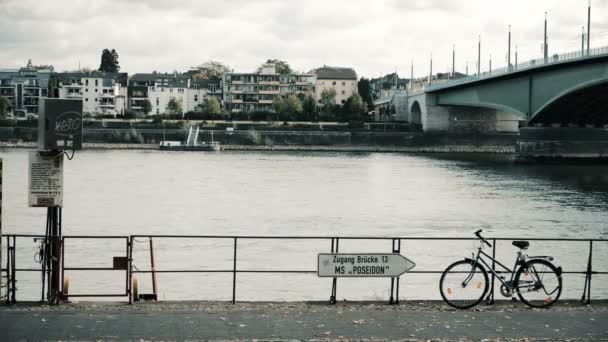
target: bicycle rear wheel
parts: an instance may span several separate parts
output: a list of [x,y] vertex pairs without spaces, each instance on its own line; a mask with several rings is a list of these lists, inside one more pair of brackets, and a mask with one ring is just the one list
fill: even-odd
[[553,264],[545,260],[531,260],[526,264],[521,266],[518,270],[514,282],[517,293],[522,302],[532,307],[539,308],[546,308],[554,304],[560,297],[562,289],[562,281],[561,274]]
[[483,267],[471,260],[461,260],[450,265],[443,273],[440,280],[440,292],[443,299],[447,304],[455,308],[462,309],[470,308],[480,303],[483,299],[488,289],[489,282],[487,273]]

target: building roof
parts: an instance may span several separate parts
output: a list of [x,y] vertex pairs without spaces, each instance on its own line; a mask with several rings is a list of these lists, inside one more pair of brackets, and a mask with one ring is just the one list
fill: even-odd
[[206,87],[210,84],[215,84],[219,85],[220,84],[220,80],[208,79],[194,79],[192,83],[201,87]]
[[158,86],[163,87],[188,87],[188,80],[192,77],[188,74],[176,73],[136,73],[130,77],[130,81],[149,82],[155,82],[158,80],[162,80]]
[[316,69],[312,72],[317,75],[317,79],[327,79],[348,80],[357,80],[357,74],[353,68],[335,67],[324,66]]

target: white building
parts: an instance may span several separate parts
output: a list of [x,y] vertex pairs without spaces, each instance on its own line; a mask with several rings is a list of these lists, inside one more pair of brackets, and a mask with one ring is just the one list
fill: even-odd
[[7,98],[11,104],[9,111],[13,113],[16,117],[25,118],[29,114],[38,114],[38,105],[41,97],[48,97],[48,89],[51,76],[51,70],[20,68],[22,69],[0,69],[0,96]]
[[190,75],[177,73],[139,73],[133,75],[129,80],[129,109],[139,111],[143,110],[143,102],[147,100],[151,105],[151,110],[148,115],[170,114],[168,107],[170,101],[174,99],[181,105],[181,114],[192,111],[200,111],[203,103],[207,100],[209,96],[217,96],[221,101],[221,84],[219,80],[193,80]]
[[321,101],[321,95],[324,90],[334,89],[336,92],[335,101],[337,105],[343,105],[350,96],[357,93],[357,75],[354,69],[350,68],[324,66],[311,71],[316,74],[315,95],[315,99],[319,105]]
[[57,81],[57,97],[71,99],[81,99],[83,102],[83,114],[98,115],[124,115],[126,108],[127,87],[126,89],[127,73],[121,73],[89,72],[84,73],[80,72],[74,73],[59,73],[56,75]]

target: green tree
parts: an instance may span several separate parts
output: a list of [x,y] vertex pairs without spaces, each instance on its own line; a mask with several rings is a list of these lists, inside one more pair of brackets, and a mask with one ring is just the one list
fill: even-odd
[[299,98],[294,94],[289,94],[286,99],[285,102],[285,111],[289,114],[292,121],[295,120],[296,117],[303,112],[303,109],[302,104]]
[[221,114],[221,107],[219,102],[215,96],[212,96],[207,102],[206,108],[205,112],[210,115],[212,115],[212,116]]
[[100,66],[98,70],[104,72],[119,72],[120,68],[118,60],[118,55],[114,48],[110,51],[109,49],[103,49],[101,56],[101,61]]
[[175,98],[171,98],[167,105],[166,109],[172,114],[182,114],[182,109],[181,102],[176,100]]
[[[289,74],[293,73],[293,71],[289,64],[285,61],[284,61],[277,59],[269,59],[265,62],[267,63],[271,63],[275,64],[276,68],[276,72],[280,74]],[[259,72],[261,71],[262,67],[261,65],[257,70]]]
[[316,103],[314,98],[312,95],[308,94],[304,100],[303,103],[303,110],[304,112],[309,118],[313,116],[316,112]]
[[272,107],[276,114],[281,114],[285,112],[286,110],[286,105],[284,100],[282,96],[277,96],[273,101]]
[[367,104],[362,100],[361,96],[357,94],[352,94],[346,101],[341,111],[342,115],[341,118],[343,121],[360,120],[363,114],[365,114],[367,110]]
[[358,93],[362,98],[365,103],[369,106],[373,105],[373,100],[372,98],[369,79],[364,78],[362,77],[358,82],[357,86],[358,88]]
[[201,79],[222,80],[223,74],[230,71],[230,67],[220,62],[214,61],[210,61],[203,63],[198,66],[193,68],[192,76],[197,79]]
[[152,110],[152,106],[149,100],[147,99],[145,99],[142,104],[142,110],[146,115]]
[[0,117],[4,118],[8,112],[10,107],[11,107],[11,103],[8,98],[1,96],[0,97]]
[[333,88],[329,89],[324,89],[321,93],[321,101],[322,111],[325,113],[333,113],[336,102],[335,98],[336,96],[336,90]]

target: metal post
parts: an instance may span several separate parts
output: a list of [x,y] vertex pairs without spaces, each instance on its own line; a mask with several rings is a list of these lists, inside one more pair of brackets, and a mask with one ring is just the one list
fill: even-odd
[[[400,277],[392,277],[391,280],[391,289],[389,301],[389,304],[399,304],[399,283]],[[399,239],[393,239],[392,242],[392,253],[400,253],[401,240]],[[395,294],[394,296],[392,295]]]
[[547,12],[545,12],[544,31],[544,43],[543,47],[544,55],[544,62],[547,63],[548,61],[548,53],[547,34]]
[[[332,292],[330,298],[330,304],[336,304],[337,300],[337,279],[335,276],[332,280]],[[331,253],[338,253],[339,247],[339,238],[332,238],[331,241]]]
[[232,300],[232,304],[236,304],[236,276],[237,268],[236,270],[237,264],[237,239],[238,238],[234,237],[234,245],[233,264],[233,283]]
[[492,56],[490,53],[489,60],[489,74],[493,73],[492,72]]
[[582,26],[581,41],[581,56],[584,56],[585,54],[585,31],[584,33],[585,28],[586,27]]
[[60,296],[60,301],[67,301],[68,299],[68,294],[65,293],[64,285],[65,283],[65,264],[64,260],[65,252],[65,239],[63,236],[61,239],[61,248],[60,246],[61,252],[61,274],[60,283],[61,287]]
[[515,67],[517,70],[518,64],[518,45],[516,45],[515,50]]
[[478,43],[478,61],[477,75],[480,76],[481,60],[481,39],[479,34]]
[[428,84],[430,85],[432,84],[433,68],[433,64],[432,53],[430,59],[430,64],[429,79]]
[[3,279],[1,270],[2,260],[2,207],[2,182],[3,166],[3,162],[1,157],[0,159],[0,298],[2,298],[3,286]]
[[12,245],[10,254],[10,258],[11,280],[10,278],[11,286],[11,298],[10,303],[15,304],[16,302],[16,259],[15,261],[16,253],[16,238],[13,234],[12,239]]
[[585,280],[583,296],[582,297],[582,302],[585,304],[590,304],[591,302],[591,277],[593,272],[592,271],[592,258],[593,246],[593,242],[591,239],[589,242],[589,252],[588,261]]
[[493,260],[492,263],[492,269],[494,272],[492,272],[491,288],[489,296],[489,300],[487,300],[488,304],[494,304],[494,298],[495,298],[494,294],[495,280],[495,274],[493,273],[497,270],[495,269],[496,249],[496,239],[493,239],[492,250],[493,248],[492,255]]
[[132,286],[133,282],[133,244],[134,239],[132,235],[128,239],[128,271],[127,280],[128,284],[127,289],[128,287],[128,292],[129,304],[133,304],[133,290]]
[[155,261],[153,247],[153,241],[151,237],[149,239],[150,255],[151,261],[152,281],[153,293],[156,298],[156,300],[158,300],[157,293],[157,285],[156,278]]
[[509,25],[508,36],[508,70],[512,69],[511,68],[511,25]]
[[587,24],[588,22],[587,29],[587,55],[589,55],[590,51],[590,24],[591,6],[591,0],[589,0],[588,5],[588,17]]
[[453,45],[452,58],[452,78],[455,78],[455,45]]
[[468,63],[468,59],[466,62],[466,67],[465,72],[468,77],[469,72]]
[[414,73],[414,63],[412,59],[411,64],[411,70],[410,85],[410,89],[414,88],[413,87]]

